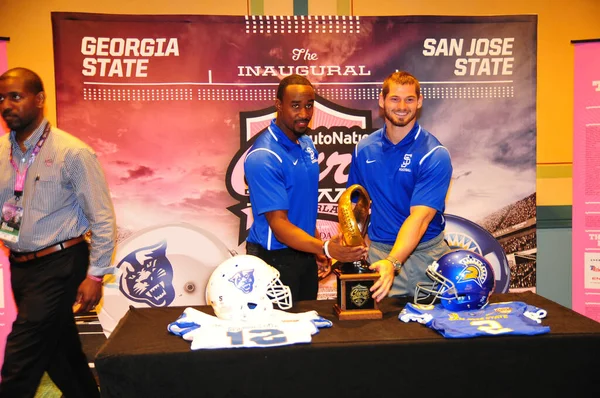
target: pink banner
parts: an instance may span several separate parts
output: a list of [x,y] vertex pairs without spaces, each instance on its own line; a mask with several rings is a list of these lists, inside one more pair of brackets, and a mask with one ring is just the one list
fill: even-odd
[[576,43],[575,47],[574,116],[573,196],[572,259],[572,302],[574,310],[600,322],[600,178],[600,99],[600,41]]
[[[7,52],[7,42],[1,39],[0,40],[0,73],[2,73],[8,69]],[[0,118],[0,135],[8,130],[2,118]]]
[[[12,323],[16,316],[16,311],[11,289],[10,280],[10,268],[7,256],[9,251],[0,243],[0,368],[3,362],[6,338],[11,329]],[[3,73],[7,68],[7,59],[6,46],[7,42],[0,40],[0,73]],[[0,123],[0,135],[7,130],[2,120]]]
[[0,72],[3,72],[8,69],[7,57],[6,46],[7,42],[3,40],[0,39]]
[[3,362],[6,339],[11,330],[12,324],[16,316],[16,310],[12,294],[10,280],[10,268],[8,260],[8,251],[0,242],[0,368]]

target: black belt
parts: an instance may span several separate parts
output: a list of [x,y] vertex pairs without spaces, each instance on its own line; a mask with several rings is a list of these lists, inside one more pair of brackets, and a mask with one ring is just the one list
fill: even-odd
[[[246,241],[246,249],[250,248],[250,251],[258,252],[256,253],[260,256],[265,255],[263,256],[276,255],[293,255],[310,256],[314,256],[312,253],[304,252],[288,247],[286,248],[270,250],[265,249],[263,246],[257,243],[250,242]],[[246,254],[251,254],[253,253],[248,253],[248,249]]]
[[16,262],[21,263],[29,261],[46,256],[53,253],[66,249],[84,241],[84,236],[78,236],[80,237],[73,238],[45,248],[38,251],[26,253],[10,252],[10,260]]

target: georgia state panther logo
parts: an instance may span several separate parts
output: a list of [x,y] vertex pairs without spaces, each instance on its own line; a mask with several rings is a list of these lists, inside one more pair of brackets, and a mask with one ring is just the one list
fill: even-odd
[[462,264],[466,266],[460,273],[457,279],[457,283],[463,283],[471,281],[482,287],[488,277],[488,273],[487,269],[484,265],[479,259],[469,256],[468,256],[460,260],[461,265]]
[[235,273],[232,277],[227,280],[232,283],[237,289],[246,294],[252,293],[254,282],[254,270],[252,269],[250,270],[242,270]]
[[128,298],[133,301],[147,304],[153,307],[165,307],[173,302],[175,295],[175,290],[173,286],[173,267],[166,255],[167,243],[165,239],[157,244],[141,248],[132,252],[123,258],[117,266],[121,271],[121,275],[119,287],[120,291]]

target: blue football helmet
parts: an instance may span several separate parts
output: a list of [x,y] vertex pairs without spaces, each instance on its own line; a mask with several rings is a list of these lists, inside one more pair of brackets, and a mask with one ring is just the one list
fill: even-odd
[[418,283],[416,287],[414,301],[419,304],[433,304],[438,298],[445,308],[452,311],[473,310],[485,307],[495,287],[495,278],[493,269],[489,262],[482,256],[469,250],[457,249],[445,254],[427,268],[426,273],[433,283]]

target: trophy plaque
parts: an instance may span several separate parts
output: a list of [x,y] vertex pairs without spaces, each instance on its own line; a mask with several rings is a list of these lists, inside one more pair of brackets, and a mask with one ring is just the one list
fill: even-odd
[[[333,272],[336,276],[337,286],[337,302],[334,306],[334,311],[340,320],[382,319],[382,313],[372,296],[370,289],[379,278],[380,274],[369,269],[369,264],[364,260],[351,263],[340,263]],[[364,239],[367,229],[370,205],[370,198],[367,192],[362,186],[355,184],[350,187],[343,193],[338,202],[338,215],[342,236],[343,244],[347,246],[358,246],[364,244]],[[353,195],[357,197],[355,206],[352,205]]]

